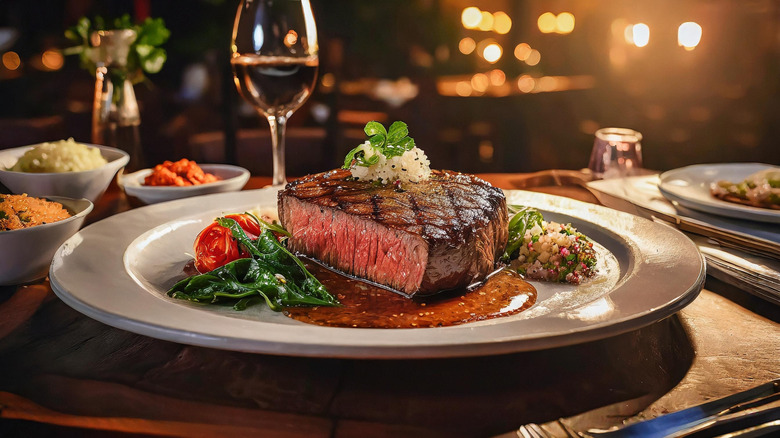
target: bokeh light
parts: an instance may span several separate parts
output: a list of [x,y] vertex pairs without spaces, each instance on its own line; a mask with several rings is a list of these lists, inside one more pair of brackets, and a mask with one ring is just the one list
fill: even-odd
[[506,81],[506,74],[502,70],[498,69],[493,69],[488,74],[491,85],[498,87],[503,85]]
[[487,89],[490,84],[490,81],[487,75],[483,73],[478,73],[473,75],[470,82],[471,86],[473,90],[480,93],[484,93]]
[[294,30],[289,30],[287,34],[285,35],[284,39],[284,43],[288,48],[294,46],[298,41],[298,35],[296,31]]
[[458,46],[460,52],[466,55],[470,54],[476,49],[476,44],[475,40],[469,37],[464,37],[466,38],[461,39]]
[[631,27],[631,37],[633,44],[637,47],[644,47],[648,45],[650,37],[650,31],[649,26],[643,23],[637,23]]
[[537,65],[540,61],[541,60],[541,56],[539,51],[535,49],[532,49],[527,58],[525,61],[529,66],[533,66]]
[[558,79],[554,77],[550,76],[545,76],[538,79],[537,84],[538,91],[545,92],[556,91],[558,87]]
[[494,17],[492,13],[485,11],[481,11],[481,19],[477,26],[478,29],[484,31],[489,31],[493,29],[494,23]]
[[332,73],[326,73],[322,75],[320,82],[321,86],[325,89],[331,89],[335,84],[335,75]]
[[527,75],[523,75],[519,77],[517,83],[519,91],[523,93],[529,93],[534,90],[535,84],[535,80],[531,76]]
[[478,150],[480,161],[485,162],[490,162],[493,160],[494,152],[494,148],[493,143],[489,140],[482,140],[478,146]]
[[575,25],[575,19],[574,15],[568,12],[561,12],[556,18],[556,30],[558,33],[565,34],[571,33],[574,29]]
[[18,69],[21,65],[21,60],[19,55],[16,52],[10,51],[2,54],[2,62],[4,67],[9,70],[14,70]]
[[472,29],[476,28],[479,24],[482,18],[482,14],[480,10],[476,7],[467,7],[462,11],[461,20],[463,26],[468,29]]
[[455,91],[458,96],[465,97],[470,96],[472,92],[472,88],[470,82],[466,81],[461,81],[457,83],[455,87]]
[[702,35],[702,27],[698,24],[694,22],[685,22],[680,25],[678,29],[678,44],[688,50],[692,50],[700,43]]
[[526,61],[532,50],[529,44],[525,43],[520,43],[515,47],[514,51],[514,55],[517,59],[521,61]]
[[498,61],[502,57],[503,51],[502,47],[497,43],[491,43],[486,46],[482,52],[483,58],[490,63],[494,63]]
[[41,60],[44,67],[51,70],[58,70],[62,68],[64,64],[64,58],[61,52],[57,50],[45,50],[41,57]]
[[537,23],[539,30],[543,33],[551,33],[556,30],[557,22],[556,16],[550,12],[546,12],[538,17]]
[[501,34],[507,34],[511,29],[512,25],[512,21],[510,17],[503,11],[499,11],[492,15],[494,19],[493,29],[496,33]]

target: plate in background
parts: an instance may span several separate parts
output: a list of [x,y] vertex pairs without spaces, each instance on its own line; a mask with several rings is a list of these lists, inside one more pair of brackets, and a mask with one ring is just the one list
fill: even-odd
[[780,210],[774,210],[767,208],[762,208],[724,201],[711,195],[710,190],[710,184],[722,180],[737,182],[743,181],[748,176],[759,171],[776,166],[758,163],[726,163],[722,164],[704,164],[688,166],[661,173],[658,187],[662,194],[671,201],[692,209],[722,216],[763,222],[780,223]]

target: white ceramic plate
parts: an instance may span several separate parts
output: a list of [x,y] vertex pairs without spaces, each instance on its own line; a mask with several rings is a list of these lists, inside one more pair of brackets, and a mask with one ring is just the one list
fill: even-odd
[[701,289],[705,278],[704,261],[693,243],[677,230],[625,213],[552,195],[518,191],[506,192],[509,203],[540,207],[548,220],[570,222],[599,243],[602,277],[586,286],[561,285],[535,282],[539,298],[532,308],[517,315],[449,327],[410,329],[372,329],[322,327],[299,322],[259,305],[238,313],[229,307],[206,305],[168,298],[165,291],[183,276],[182,267],[191,259],[192,243],[197,233],[217,215],[260,207],[276,208],[276,192],[272,188],[200,197],[143,207],[102,220],[82,230],[60,247],[49,270],[52,288],[63,301],[86,315],[113,326],[160,339],[215,348],[283,355],[364,358],[420,358],[489,355],[554,347],[603,338],[645,326],[674,313],[692,301]]
[[151,204],[184,198],[216,193],[228,192],[241,190],[249,179],[251,173],[246,169],[237,166],[221,164],[201,164],[200,166],[206,173],[210,173],[220,178],[220,181],[205,184],[189,186],[143,186],[144,178],[151,173],[153,169],[144,169],[133,173],[120,176],[119,184],[128,195],[138,198],[146,204]]
[[753,173],[775,166],[758,163],[726,163],[724,164],[706,164],[694,165],[672,170],[661,174],[658,187],[662,194],[671,201],[695,210],[722,216],[772,223],[780,223],[780,211],[728,202],[714,197],[710,194],[710,184],[722,180],[737,182],[741,181]]

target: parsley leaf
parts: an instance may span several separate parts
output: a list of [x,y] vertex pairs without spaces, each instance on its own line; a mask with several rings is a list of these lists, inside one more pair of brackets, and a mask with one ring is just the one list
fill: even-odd
[[[415,143],[413,139],[408,137],[409,131],[406,123],[399,121],[394,122],[387,131],[381,123],[375,121],[371,121],[366,124],[364,131],[368,137],[368,141],[371,147],[383,155],[387,158],[399,156],[415,147]],[[365,158],[365,152],[363,144],[351,150],[346,156],[342,168],[348,169],[353,165],[368,167],[375,164],[379,161],[379,156],[375,154],[369,158]]]

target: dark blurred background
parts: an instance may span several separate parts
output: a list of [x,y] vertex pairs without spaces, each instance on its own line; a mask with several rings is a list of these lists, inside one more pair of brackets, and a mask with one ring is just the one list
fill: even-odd
[[[470,172],[525,172],[550,168],[577,169],[587,166],[595,130],[609,126],[629,127],[644,133],[644,167],[665,170],[694,163],[752,161],[780,164],[780,2],[773,0],[544,1],[540,0],[311,0],[318,24],[320,47],[320,73],[314,96],[294,114],[288,125],[288,175],[295,176],[337,167],[347,151],[365,139],[361,128],[368,121],[406,121],[417,144],[426,151],[434,167]],[[232,83],[228,47],[238,0],[1,0],[0,13],[0,149],[69,137],[89,143],[94,75],[80,68],[77,58],[60,53],[71,44],[63,33],[82,16],[113,18],[129,12],[136,20],[161,16],[171,31],[164,70],[135,87],[142,112],[142,141],[147,164],[185,157],[205,162],[235,161],[258,174],[271,175],[268,124],[241,100]]]

